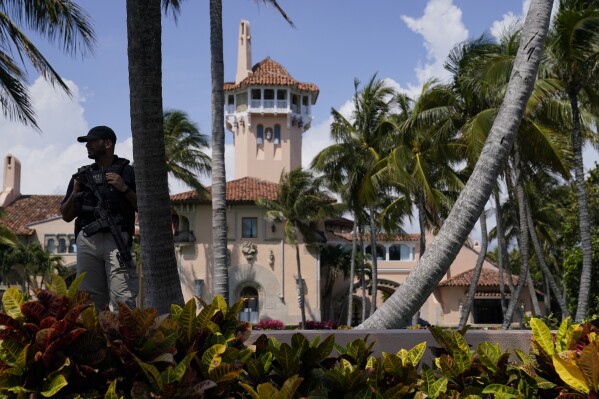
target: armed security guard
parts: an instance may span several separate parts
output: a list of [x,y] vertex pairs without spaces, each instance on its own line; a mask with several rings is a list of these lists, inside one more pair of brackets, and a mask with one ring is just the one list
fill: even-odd
[[71,179],[65,196],[61,203],[60,210],[64,221],[69,222],[76,218],[75,229],[77,252],[77,274],[87,272],[79,288],[88,291],[98,311],[105,309],[110,305],[111,310],[118,310],[117,302],[124,303],[133,309],[139,289],[139,279],[131,249],[137,204],[134,170],[129,161],[114,154],[116,136],[113,130],[106,126],[96,126],[90,130],[86,136],[78,137],[76,141],[86,143],[89,158],[95,160],[93,164],[81,167]]

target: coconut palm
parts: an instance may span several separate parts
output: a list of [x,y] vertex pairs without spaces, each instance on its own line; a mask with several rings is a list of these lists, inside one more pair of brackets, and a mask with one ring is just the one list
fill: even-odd
[[[214,295],[221,295],[227,302],[229,298],[228,269],[227,264],[226,197],[225,148],[224,123],[224,72],[222,18],[222,0],[210,0],[209,4],[210,18],[210,45],[212,90],[211,99],[212,121],[211,129],[212,135],[212,160],[213,164],[211,193],[212,199],[213,253],[213,269],[214,273],[213,286]],[[257,2],[274,7],[292,27],[293,23],[275,0],[256,0]]]
[[434,240],[407,279],[383,305],[358,328],[392,328],[404,325],[430,295],[453,261],[483,210],[511,148],[535,81],[549,24],[552,1],[533,0],[528,11],[517,56],[508,86],[506,90],[503,105],[500,109],[472,174]]
[[[381,192],[365,191],[364,187],[369,170],[389,151],[390,145],[389,138],[394,126],[389,117],[393,94],[393,89],[373,75],[367,83],[360,88],[360,80],[354,79],[353,111],[349,120],[335,109],[330,110],[334,121],[331,125],[331,135],[335,143],[321,151],[314,159],[311,164],[312,169],[322,174],[328,188],[338,193],[352,214],[355,222],[352,244],[352,277],[355,269],[357,229],[361,223],[370,225],[371,249],[376,248],[376,228],[375,224],[376,200]],[[376,306],[377,283],[376,268],[376,256],[373,256],[372,296],[371,307]],[[350,279],[348,313],[348,326],[352,317],[353,279]]]
[[89,16],[81,7],[71,0],[43,1],[20,0],[22,1],[4,1],[0,3],[0,42],[2,46],[0,53],[0,85],[2,86],[1,105],[4,116],[37,127],[34,111],[31,104],[26,82],[26,73],[12,55],[18,54],[22,63],[24,56],[28,58],[31,64],[43,77],[69,94],[71,94],[67,86],[43,55],[22,31],[22,26],[34,32],[51,41],[55,41],[67,54],[74,55],[78,53],[86,55],[92,52],[95,39]]
[[[460,101],[458,107],[462,113],[469,116],[461,130],[460,143],[466,158],[471,165],[475,162],[501,103],[500,96],[504,93],[521,34],[517,29],[503,35],[498,43],[490,42],[484,37],[457,46],[451,53],[446,67],[454,74],[453,87],[458,92]],[[554,99],[560,87],[554,80],[544,77],[536,82],[517,136],[516,146],[524,150],[519,153],[512,152],[512,157],[527,160],[516,164],[512,169],[520,177],[512,187],[521,189],[526,180],[541,172],[558,173],[567,178],[569,169],[569,158],[568,146],[561,131],[562,121],[555,119],[555,110],[564,110],[564,103]],[[512,230],[518,232],[517,238],[521,248],[522,271],[528,267],[528,229],[526,220],[521,220],[519,227]],[[519,200],[519,207],[514,209],[514,221],[520,220],[517,214],[520,208],[525,209],[525,198],[515,195]],[[539,311],[533,285],[529,284],[535,312]],[[548,269],[543,269],[545,278],[550,281],[554,278]],[[512,303],[516,303],[518,297],[512,296]],[[507,253],[502,242],[502,253]],[[553,288],[557,290],[556,284],[551,284]],[[556,295],[561,296],[558,291]]]
[[326,218],[339,214],[340,207],[334,205],[332,199],[320,186],[320,182],[314,179],[311,172],[297,168],[288,173],[283,172],[280,177],[277,200],[258,199],[257,205],[266,208],[265,218],[269,220],[284,224],[283,230],[286,241],[295,247],[296,252],[297,274],[298,304],[300,308],[302,327],[306,327],[306,320],[304,302],[304,284],[301,269],[299,242],[301,236],[304,242],[313,242],[316,238],[315,230],[317,224]]
[[[146,306],[155,308],[160,314],[169,313],[171,304],[184,304],[183,296],[175,256],[165,150],[162,93],[161,15],[161,0],[126,0],[127,16],[128,56],[131,126],[133,141],[133,156],[135,162],[141,248],[141,258]],[[178,10],[179,2],[172,0],[167,2],[174,12]]]
[[397,128],[393,138],[393,151],[379,163],[386,173],[375,172],[374,178],[379,180],[389,178],[396,184],[404,198],[409,196],[409,203],[415,204],[418,211],[420,234],[420,256],[424,255],[426,230],[438,228],[441,224],[440,213],[443,208],[450,209],[450,193],[459,191],[463,185],[458,176],[452,168],[453,164],[459,161],[453,140],[456,131],[455,118],[455,96],[447,86],[438,83],[434,78],[425,83],[417,99],[413,100],[403,93],[396,96],[400,111],[394,115]]
[[[376,185],[391,183],[399,195],[396,200],[386,207],[384,213],[394,211],[398,204],[411,219],[412,215],[410,204],[414,204],[418,212],[418,222],[420,229],[420,258],[424,253],[426,246],[426,230],[434,230],[440,226],[443,209],[450,209],[451,192],[456,193],[463,185],[452,169],[452,161],[457,161],[456,154],[453,150],[452,139],[456,131],[453,119],[455,98],[452,92],[444,85],[439,84],[436,80],[432,79],[425,83],[419,96],[414,101],[403,93],[396,94],[396,103],[400,111],[393,116],[396,129],[392,137],[392,152],[375,165],[369,175],[370,180]],[[415,325],[419,316],[417,311],[414,316]]]
[[211,161],[209,156],[202,151],[209,146],[207,136],[201,133],[197,125],[189,119],[187,113],[179,110],[164,110],[164,131],[165,151],[168,174],[178,180],[182,181],[197,192],[200,197],[205,196],[206,192],[205,188],[198,179],[198,176],[209,176],[211,169]]
[[599,2],[584,0],[560,0],[558,11],[553,20],[547,46],[552,75],[561,81],[564,87],[564,93],[571,105],[572,128],[571,133],[574,164],[573,166],[580,224],[580,242],[583,258],[577,309],[575,317],[577,322],[586,318],[591,284],[592,257],[591,227],[589,221],[587,193],[584,184],[584,174],[582,148],[583,138],[579,105],[581,101],[588,102],[596,111],[599,104],[597,89],[599,46]]

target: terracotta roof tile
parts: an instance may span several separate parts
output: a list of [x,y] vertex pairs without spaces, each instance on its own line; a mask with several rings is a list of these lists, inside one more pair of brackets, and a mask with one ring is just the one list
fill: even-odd
[[61,216],[59,209],[63,196],[53,195],[22,195],[9,205],[3,208],[5,212],[5,216],[0,219],[0,224],[5,226],[17,235],[30,235],[34,234],[35,230],[26,226],[33,223],[53,219]]
[[[471,269],[466,271],[441,282],[438,286],[469,286],[475,269]],[[481,272],[477,286],[498,286],[499,284],[498,270],[487,269],[483,268]],[[512,275],[512,281],[515,286],[518,282],[518,275]],[[506,273],[504,271],[504,281],[507,289],[507,284],[508,278]]]
[[[420,237],[420,234],[377,234],[377,242],[384,242],[405,241],[419,241]],[[353,240],[352,239],[352,233],[348,232],[342,233],[336,232],[335,234],[349,241]],[[364,234],[364,241],[369,241],[370,239],[368,234]]]
[[[261,197],[271,200],[276,200],[278,192],[278,184],[271,182],[251,177],[246,177],[240,179],[227,182],[226,187],[226,201],[230,203],[252,203]],[[210,204],[211,198],[204,199],[200,199],[195,191],[190,191],[182,193],[171,195],[171,201],[176,204],[191,203],[201,203]],[[207,191],[211,194],[211,187],[207,187]]]
[[252,71],[253,73],[239,83],[231,82],[224,82],[224,91],[236,90],[243,87],[259,85],[266,86],[290,86],[303,91],[319,92],[318,87],[312,83],[306,83],[295,80],[283,66],[269,57],[268,57],[253,66]]

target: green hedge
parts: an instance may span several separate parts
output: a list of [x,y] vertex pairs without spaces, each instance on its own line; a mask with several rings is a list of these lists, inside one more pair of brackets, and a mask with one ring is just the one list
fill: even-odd
[[11,287],[2,297],[4,312],[0,313],[0,395],[9,398],[256,398],[588,398],[596,398],[599,387],[599,329],[591,323],[580,325],[564,321],[554,335],[540,319],[530,319],[533,337],[530,354],[515,350],[516,361],[510,361],[510,353],[487,341],[472,350],[464,338],[465,330],[459,331],[430,327],[438,346],[429,348],[436,357],[432,365],[420,364],[427,347],[425,343],[377,357],[372,356],[373,343],[366,336],[343,346],[334,343],[334,333],[323,339],[309,340],[299,333],[294,334],[290,345],[263,334],[250,345],[246,342],[251,333],[251,324],[237,321],[242,301],[229,307],[221,296],[197,309],[195,298],[182,307],[173,304],[170,315],[158,316],[155,309],[130,309],[121,304],[118,312],[96,312],[85,292],[77,291],[81,276],[68,288],[60,277],[55,277],[47,290],[38,291],[33,299]]

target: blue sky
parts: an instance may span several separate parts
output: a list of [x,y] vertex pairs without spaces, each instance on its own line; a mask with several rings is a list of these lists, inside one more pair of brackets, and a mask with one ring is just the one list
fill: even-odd
[[[450,49],[457,43],[486,33],[494,35],[523,15],[529,2],[520,0],[491,1],[487,0],[370,0],[279,0],[296,25],[293,29],[272,8],[261,6],[250,0],[225,0],[223,14],[224,36],[225,81],[235,80],[238,26],[241,18],[251,21],[253,64],[268,56],[284,65],[296,80],[316,83],[321,91],[313,112],[312,129],[304,135],[303,163],[308,164],[314,155],[329,143],[330,109],[335,108],[349,113],[354,77],[365,82],[375,73],[400,90],[417,93],[423,80],[432,76],[446,78],[442,65]],[[47,85],[30,67],[30,88],[42,133],[0,118],[0,139],[3,155],[12,152],[22,163],[22,194],[63,194],[70,175],[81,165],[89,162],[82,144],[76,142],[75,137],[86,133],[89,128],[101,124],[110,125],[118,135],[117,154],[131,158],[131,141],[129,111],[125,0],[80,0],[79,4],[92,16],[97,37],[95,55],[85,58],[70,58],[42,40],[34,40],[73,90],[71,99]],[[163,20],[163,103],[166,108],[185,110],[205,134],[210,134],[210,69],[208,1],[189,0],[184,3],[177,25],[170,17]],[[227,135],[227,170],[232,171],[232,143]],[[171,193],[187,191],[187,187],[171,182]]]

